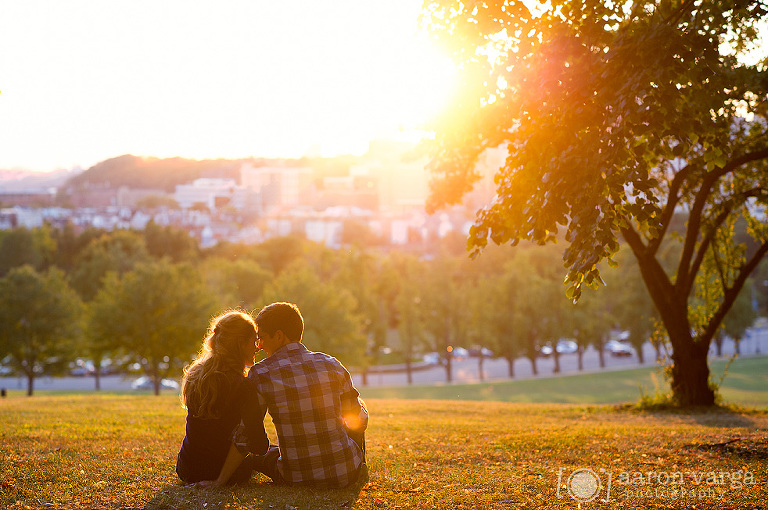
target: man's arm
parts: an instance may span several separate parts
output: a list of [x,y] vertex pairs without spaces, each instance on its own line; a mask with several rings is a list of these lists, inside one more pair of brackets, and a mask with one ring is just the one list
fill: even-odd
[[352,432],[362,433],[367,429],[369,415],[364,401],[359,397],[359,393],[354,386],[350,375],[348,371],[344,368],[344,377],[343,388],[341,398],[342,414],[346,428]]

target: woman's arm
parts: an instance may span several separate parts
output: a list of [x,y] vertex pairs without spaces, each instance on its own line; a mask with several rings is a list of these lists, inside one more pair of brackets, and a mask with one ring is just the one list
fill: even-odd
[[216,488],[225,485],[234,472],[235,472],[245,458],[245,457],[237,448],[233,442],[217,479],[215,480],[202,481],[198,483],[198,486],[206,488]]

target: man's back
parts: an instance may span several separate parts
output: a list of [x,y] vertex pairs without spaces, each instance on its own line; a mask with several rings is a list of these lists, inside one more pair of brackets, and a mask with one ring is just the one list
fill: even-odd
[[362,434],[367,424],[367,413],[346,369],[334,358],[322,353],[309,351],[302,343],[292,342],[282,347],[267,358],[250,369],[249,378],[256,386],[260,404],[268,409],[277,430],[280,453],[278,468],[286,482],[293,483],[325,484],[331,486],[344,486],[354,481],[363,460],[363,452],[359,445],[348,436],[347,426]]

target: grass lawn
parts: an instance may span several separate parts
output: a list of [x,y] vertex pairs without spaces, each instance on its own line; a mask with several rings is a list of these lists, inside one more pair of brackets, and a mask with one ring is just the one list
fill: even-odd
[[[383,388],[365,387],[359,389],[364,398],[383,398],[496,401],[530,403],[552,403],[609,404],[639,401],[642,391],[648,395],[666,387],[654,366],[630,370],[593,372],[585,374],[469,384],[447,384],[432,386],[387,387]],[[722,380],[721,391],[724,402],[758,408],[768,408],[768,356],[736,358],[728,367],[726,377]],[[718,381],[726,369],[726,362],[719,360],[711,363],[711,370]]]
[[577,508],[571,493],[585,500],[594,493],[596,500],[582,504],[582,508],[764,508],[768,497],[768,411],[720,410],[705,412],[642,412],[626,406],[420,400],[368,399],[371,421],[367,437],[369,475],[367,480],[345,490],[276,487],[259,474],[246,485],[209,492],[180,485],[174,472],[175,457],[184,433],[184,414],[175,395],[43,395],[29,398],[16,394],[0,402],[0,508],[21,509],[29,508],[192,509],[230,508],[234,509],[383,508],[448,509]]

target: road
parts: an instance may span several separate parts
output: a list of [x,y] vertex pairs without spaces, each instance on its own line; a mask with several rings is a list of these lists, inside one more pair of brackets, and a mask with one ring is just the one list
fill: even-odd
[[[644,347],[645,365],[640,365],[635,354],[629,357],[618,358],[605,354],[606,369],[600,369],[598,352],[590,346],[583,356],[584,371],[615,370],[646,366],[650,367],[655,366],[655,351],[648,342]],[[94,377],[64,377],[58,378],[44,377],[35,380],[35,390],[89,391],[94,389]],[[514,367],[515,379],[558,376],[553,373],[554,362],[552,358],[537,358],[538,377],[533,375],[530,362],[526,357],[515,360]],[[768,354],[768,328],[749,330],[740,346],[741,356]],[[477,358],[462,359],[453,362],[453,383],[469,383],[480,382]],[[445,370],[442,366],[436,365],[412,373],[414,385],[446,384]],[[369,373],[367,383],[368,387],[408,385],[405,372],[384,373]],[[508,363],[503,359],[485,359],[483,368],[485,381],[496,381],[508,379]],[[130,384],[134,378],[126,379],[120,376],[113,375],[101,378],[102,391],[130,391]],[[579,373],[576,354],[560,355],[561,375],[575,374]],[[14,377],[10,378],[0,378],[0,387],[10,390],[26,390],[26,379]],[[725,340],[722,353],[728,357],[734,353],[735,347],[733,341]],[[352,379],[359,388],[364,386],[361,374],[354,374]],[[713,346],[710,353],[713,358],[716,354]],[[172,391],[163,389],[163,393]]]

